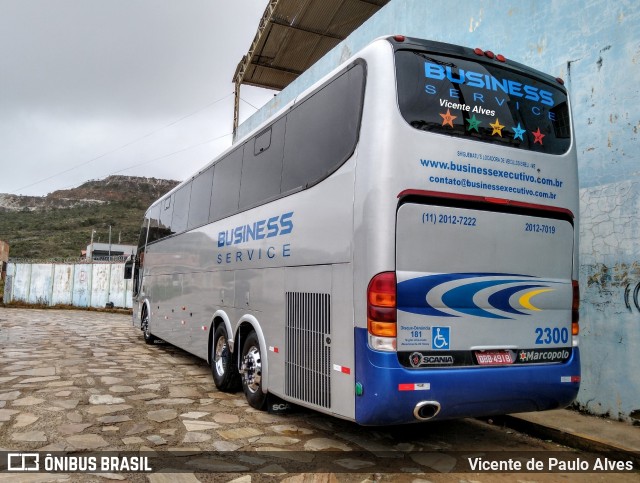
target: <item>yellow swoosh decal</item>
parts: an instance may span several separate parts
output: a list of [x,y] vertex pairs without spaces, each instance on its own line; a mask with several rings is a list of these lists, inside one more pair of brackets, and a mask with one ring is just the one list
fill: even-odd
[[555,290],[550,288],[546,288],[542,289],[534,290],[525,294],[519,298],[519,302],[522,307],[532,310],[538,311],[542,310],[531,304],[530,299],[537,295],[545,292],[549,292]]

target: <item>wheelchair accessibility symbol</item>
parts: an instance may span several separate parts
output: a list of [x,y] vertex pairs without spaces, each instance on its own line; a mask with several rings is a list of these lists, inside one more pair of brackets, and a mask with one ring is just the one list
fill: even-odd
[[431,348],[437,350],[450,350],[450,327],[432,327],[431,336],[432,334],[432,341]]

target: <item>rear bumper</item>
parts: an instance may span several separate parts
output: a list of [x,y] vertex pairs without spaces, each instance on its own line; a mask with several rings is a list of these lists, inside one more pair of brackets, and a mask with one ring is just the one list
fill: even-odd
[[569,382],[572,377],[580,376],[579,348],[574,348],[571,358],[564,364],[537,364],[505,367],[433,369],[407,369],[399,364],[396,353],[378,352],[369,348],[366,329],[356,329],[356,382],[363,386],[362,396],[356,396],[356,422],[363,425],[380,425],[419,422],[414,415],[414,408],[423,401],[434,401],[440,404],[440,411],[432,420],[495,415],[519,412],[538,411],[565,407],[575,400],[579,389],[579,382]]

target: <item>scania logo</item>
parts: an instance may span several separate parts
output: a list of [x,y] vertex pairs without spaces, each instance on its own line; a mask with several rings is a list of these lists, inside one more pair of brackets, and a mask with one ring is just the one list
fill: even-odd
[[418,367],[426,365],[451,365],[455,362],[453,356],[449,355],[424,355],[419,352],[414,352],[409,356],[409,361],[412,367]]

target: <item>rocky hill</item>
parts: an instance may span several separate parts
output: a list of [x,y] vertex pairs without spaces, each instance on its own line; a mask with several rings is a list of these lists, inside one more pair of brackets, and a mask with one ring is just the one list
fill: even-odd
[[102,180],[87,182],[75,188],[56,191],[41,197],[0,194],[0,239],[10,244],[10,258],[42,258],[77,257],[90,242],[92,231],[95,230],[94,241],[107,242],[110,225],[113,243],[136,244],[142,218],[147,207],[155,200],[174,187],[177,181],[138,177],[111,176]]

